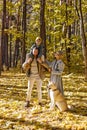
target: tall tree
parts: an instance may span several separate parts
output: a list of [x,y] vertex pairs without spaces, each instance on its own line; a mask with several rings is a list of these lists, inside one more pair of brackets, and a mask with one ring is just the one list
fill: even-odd
[[[70,55],[71,51],[71,39],[70,41],[71,37],[71,25],[72,24],[68,25],[68,22],[67,23],[67,38],[69,39],[69,43],[67,43],[66,51],[67,55],[67,56],[68,70],[70,74],[70,70],[71,62],[70,64],[71,60],[70,57],[71,59]],[[67,9],[67,6],[71,6],[72,4],[72,0],[67,0],[69,1],[66,0],[66,7]],[[67,20],[65,21],[69,21],[68,17],[71,13],[71,10],[67,11],[66,9],[66,19]]]
[[23,36],[22,49],[22,64],[25,60],[25,56],[26,52],[25,50],[26,38],[26,7],[27,3],[26,5],[27,1],[28,0],[23,0],[23,15],[22,26],[23,32]]
[[[70,48],[71,40],[70,42],[71,34],[71,25],[68,25],[69,17],[68,16],[70,12],[71,14],[71,11],[68,11],[68,7],[71,3],[71,1],[65,0],[60,0],[60,5],[65,4],[65,22],[63,24],[63,30],[62,28],[63,33],[63,37],[65,41],[65,45],[66,57],[67,61],[68,73],[70,73],[70,55],[71,49]],[[68,43],[66,42],[69,41]]]
[[43,41],[43,42],[45,49],[45,58],[46,56],[46,34],[45,21],[45,0],[40,0],[40,35]]
[[[6,68],[9,69],[8,60],[8,33],[5,33],[4,39],[5,45],[4,43],[5,47],[4,45],[5,53],[5,58],[4,56],[5,62],[4,60]],[[5,29],[8,29],[9,27],[9,18],[8,13],[6,16]]]
[[3,0],[3,9],[2,22],[2,36],[1,40],[2,48],[2,64],[3,64],[8,67],[8,35],[5,31],[5,29],[8,29],[8,17],[6,7],[6,0]]
[[0,74],[1,76],[1,72],[2,60],[2,56],[1,51],[2,53],[1,48],[1,32],[0,34]]
[[[2,30],[0,28],[0,74],[1,76],[2,66],[2,47],[1,40]],[[0,19],[2,18],[2,14],[1,12]],[[0,4],[2,4],[2,1],[0,1]]]
[[83,1],[79,0],[78,1],[79,5],[79,9],[80,23],[80,32],[82,40],[82,50],[85,64],[85,78],[87,82],[87,46],[85,33],[84,29],[83,16],[82,10],[82,6],[81,2]]
[[[17,37],[15,42],[14,55],[14,66],[16,67],[18,62],[19,56],[19,49],[20,39],[21,38]],[[16,26],[18,34],[19,34],[20,30],[21,22],[20,18],[20,14],[21,4],[19,5],[17,10],[18,10],[16,18]]]
[[5,27],[6,15],[6,0],[3,0],[3,7],[2,20],[2,27],[1,40],[1,45],[2,57],[2,65],[4,62],[5,53],[3,52],[5,52],[4,47],[4,43],[5,45],[4,40],[5,32],[4,31]]

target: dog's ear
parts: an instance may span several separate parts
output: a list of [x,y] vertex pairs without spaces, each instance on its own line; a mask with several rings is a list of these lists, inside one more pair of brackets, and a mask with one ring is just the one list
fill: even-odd
[[49,88],[51,84],[51,81],[49,81],[47,85],[47,88]]
[[53,82],[51,81],[50,80],[49,85],[54,85],[55,86],[57,85]]
[[52,81],[49,81],[49,85],[52,84],[53,84]]

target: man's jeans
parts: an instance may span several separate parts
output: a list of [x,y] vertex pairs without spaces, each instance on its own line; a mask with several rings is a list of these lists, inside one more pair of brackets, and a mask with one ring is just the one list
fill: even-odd
[[36,83],[36,84],[38,95],[38,102],[41,102],[42,100],[42,93],[41,89],[42,85],[42,80],[39,78],[29,78],[28,82],[28,86],[27,95],[26,101],[30,101],[31,99],[31,95],[32,89],[34,85],[35,81]]

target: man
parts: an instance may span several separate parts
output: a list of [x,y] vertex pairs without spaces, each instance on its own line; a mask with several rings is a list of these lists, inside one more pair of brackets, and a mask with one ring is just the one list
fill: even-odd
[[31,99],[31,95],[32,89],[34,85],[35,81],[36,83],[36,85],[38,93],[38,102],[40,106],[42,102],[42,94],[41,90],[42,84],[42,78],[41,80],[42,76],[42,72],[41,74],[40,70],[41,72],[40,67],[42,65],[46,68],[50,70],[48,66],[46,64],[42,64],[40,65],[37,61],[38,54],[38,50],[36,47],[33,49],[33,53],[34,57],[32,63],[30,64],[32,65],[27,68],[30,68],[30,75],[28,81],[28,86],[27,95],[25,107],[29,107]]
[[61,50],[57,51],[54,55],[55,59],[54,59],[52,63],[51,61],[50,67],[52,68],[50,77],[50,81],[54,83],[58,89],[62,94],[63,96],[64,94],[63,85],[62,78],[62,74],[64,70],[65,65],[63,61],[62,60],[63,56],[63,52]]

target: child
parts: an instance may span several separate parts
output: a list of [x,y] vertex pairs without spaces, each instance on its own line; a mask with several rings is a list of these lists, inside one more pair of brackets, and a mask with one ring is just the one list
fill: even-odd
[[26,59],[24,63],[23,62],[23,66],[22,66],[24,70],[27,68],[27,71],[30,67],[31,63],[32,62],[34,57],[33,54],[33,48],[35,48],[35,46],[38,50],[37,62],[38,61],[40,63],[44,62],[45,58],[44,60],[44,46],[43,46],[41,37],[37,37],[35,40],[35,42],[32,46],[30,50],[30,51],[31,52],[26,55]]
[[30,50],[30,53],[28,55],[28,63],[30,64],[32,61],[34,57],[32,52],[33,50],[33,48],[37,47],[38,51],[39,51],[38,55],[37,60],[39,63],[43,63],[41,62],[44,61],[44,58],[41,57],[44,57],[44,46],[43,46],[41,37],[37,37],[34,44],[32,46]]

